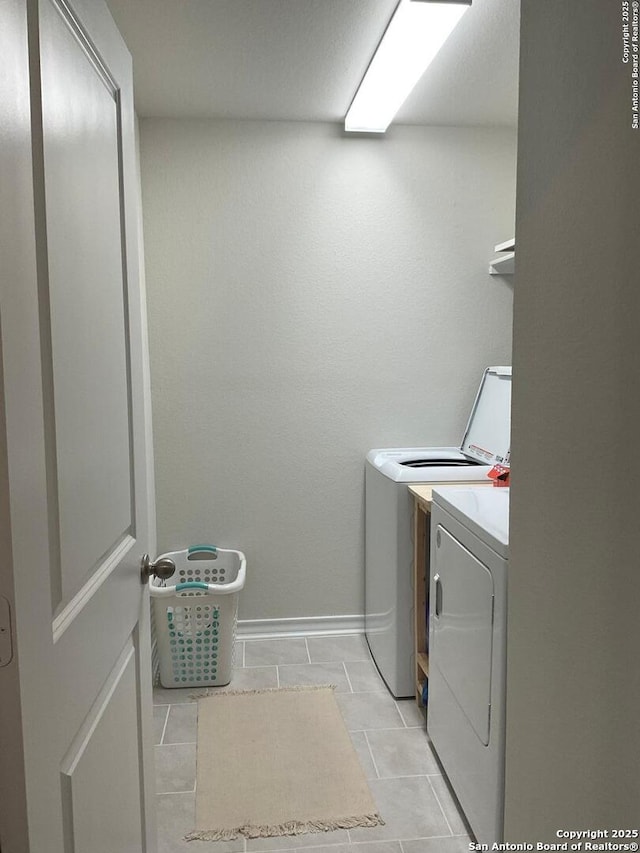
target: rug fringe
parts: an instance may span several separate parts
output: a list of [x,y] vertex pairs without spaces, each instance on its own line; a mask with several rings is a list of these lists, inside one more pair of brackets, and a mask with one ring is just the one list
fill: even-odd
[[244,690],[240,689],[233,689],[227,690],[223,687],[219,688],[207,689],[196,693],[190,694],[189,698],[196,699],[207,698],[217,696],[242,695],[261,694],[275,692],[296,692],[322,690],[330,689],[336,691],[336,685],[331,684],[317,685],[303,685],[287,687],[277,687],[248,689]]
[[371,814],[341,818],[322,821],[291,821],[276,825],[247,825],[231,829],[207,830],[203,831],[197,830],[184,836],[184,841],[229,841],[234,840],[242,836],[250,839],[283,836],[293,836],[310,833],[327,832],[342,829],[352,829],[358,827],[372,827],[386,824],[378,813]]

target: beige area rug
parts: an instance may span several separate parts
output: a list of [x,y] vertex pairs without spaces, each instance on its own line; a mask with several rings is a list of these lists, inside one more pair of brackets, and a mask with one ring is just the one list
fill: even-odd
[[331,687],[307,687],[219,693],[198,700],[196,830],[186,836],[186,840],[231,840],[242,836],[252,838],[301,834],[383,824],[375,805]]

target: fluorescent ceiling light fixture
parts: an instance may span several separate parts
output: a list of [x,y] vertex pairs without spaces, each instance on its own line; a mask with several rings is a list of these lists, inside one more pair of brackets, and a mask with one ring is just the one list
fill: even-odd
[[432,2],[428,0],[400,0],[347,113],[345,120],[345,131],[383,133],[413,88],[470,5],[472,0],[466,0]]

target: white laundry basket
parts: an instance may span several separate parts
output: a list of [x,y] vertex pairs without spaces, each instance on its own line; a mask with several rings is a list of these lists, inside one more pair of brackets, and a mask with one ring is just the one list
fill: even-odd
[[195,545],[185,550],[166,553],[160,556],[170,558],[175,562],[177,584],[169,586],[158,578],[151,578],[149,584],[153,605],[160,663],[160,682],[165,688],[219,686],[229,684],[232,673],[239,593],[244,586],[246,577],[246,561],[243,553],[235,550],[221,549],[211,545]]

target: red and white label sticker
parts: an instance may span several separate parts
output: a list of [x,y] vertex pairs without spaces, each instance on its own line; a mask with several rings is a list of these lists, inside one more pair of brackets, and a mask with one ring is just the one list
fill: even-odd
[[487,450],[476,445],[470,445],[470,450],[471,450],[478,455],[484,457],[488,461],[493,459],[494,454]]

